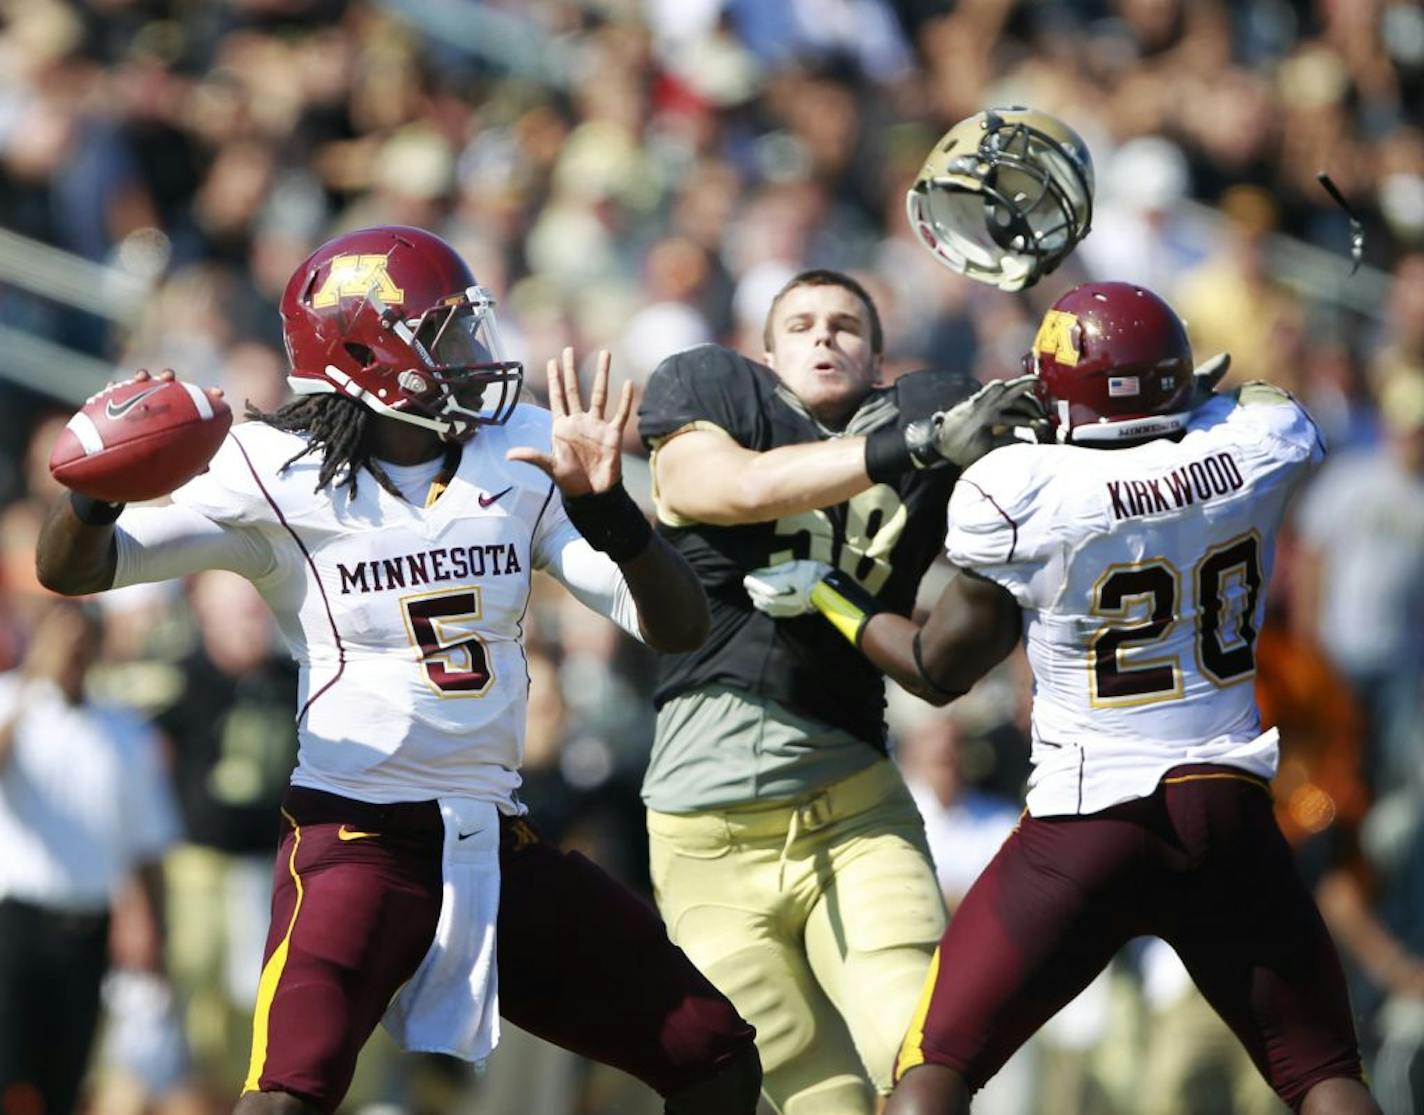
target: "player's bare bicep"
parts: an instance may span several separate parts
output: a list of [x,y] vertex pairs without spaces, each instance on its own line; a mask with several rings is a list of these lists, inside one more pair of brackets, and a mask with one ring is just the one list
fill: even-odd
[[953,568],[948,583],[920,634],[921,659],[924,670],[935,683],[949,690],[964,691],[1007,656],[1019,639],[1023,627],[1019,604],[1006,589],[990,580],[967,570]]
[[658,445],[653,454],[654,494],[660,517],[675,525],[685,521],[716,522],[733,502],[735,489],[748,458],[756,456],[715,425],[699,423],[680,431]]

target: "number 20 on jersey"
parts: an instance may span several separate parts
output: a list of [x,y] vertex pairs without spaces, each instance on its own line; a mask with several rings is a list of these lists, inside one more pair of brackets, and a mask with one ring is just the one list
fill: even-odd
[[[1178,653],[1153,656],[1150,648],[1167,640],[1179,620],[1182,575],[1165,557],[1108,568],[1093,587],[1092,614],[1108,621],[1089,641],[1091,703],[1096,707],[1126,707],[1182,698],[1184,678]],[[1197,665],[1204,677],[1220,688],[1243,681],[1254,675],[1255,619],[1262,583],[1259,534],[1252,530],[1206,552],[1191,571],[1196,603],[1194,641]]]

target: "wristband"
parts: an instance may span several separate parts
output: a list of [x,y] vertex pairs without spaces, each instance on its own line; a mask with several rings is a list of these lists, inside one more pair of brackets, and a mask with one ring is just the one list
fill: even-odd
[[875,483],[893,483],[900,475],[913,469],[926,469],[945,462],[937,445],[942,415],[936,414],[925,418],[914,420],[903,426],[884,427],[871,433],[866,440],[866,473]]
[[606,553],[616,562],[621,564],[641,554],[651,542],[653,531],[643,513],[620,482],[608,491],[564,498],[563,503],[570,520],[584,538],[596,549]]
[[895,424],[874,431],[865,438],[865,466],[868,477],[875,483],[892,483],[913,467],[914,462],[902,430]]
[[125,504],[98,500],[80,493],[71,491],[69,495],[71,506],[77,518],[86,525],[93,526],[112,525],[125,509]]
[[871,594],[841,570],[832,570],[813,587],[809,595],[810,602],[854,645],[859,648],[861,636],[870,618],[881,610],[879,603]]

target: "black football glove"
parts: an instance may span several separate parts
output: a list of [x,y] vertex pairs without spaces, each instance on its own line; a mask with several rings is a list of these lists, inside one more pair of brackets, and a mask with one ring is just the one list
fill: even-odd
[[1193,374],[1193,394],[1191,404],[1193,409],[1210,399],[1215,393],[1215,389],[1224,377],[1230,366],[1231,358],[1229,353],[1224,352],[1214,355],[1195,367]]

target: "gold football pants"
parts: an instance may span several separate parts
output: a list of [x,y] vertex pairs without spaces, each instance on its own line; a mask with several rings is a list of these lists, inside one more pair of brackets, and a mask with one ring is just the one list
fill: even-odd
[[673,815],[649,811],[650,854],[655,896],[673,939],[756,1028],[767,1097],[781,1115],[871,1115],[875,1092],[889,1093],[894,1059],[923,985],[932,953],[945,927],[945,913],[919,815],[895,767],[886,760],[803,799],[761,807]]

